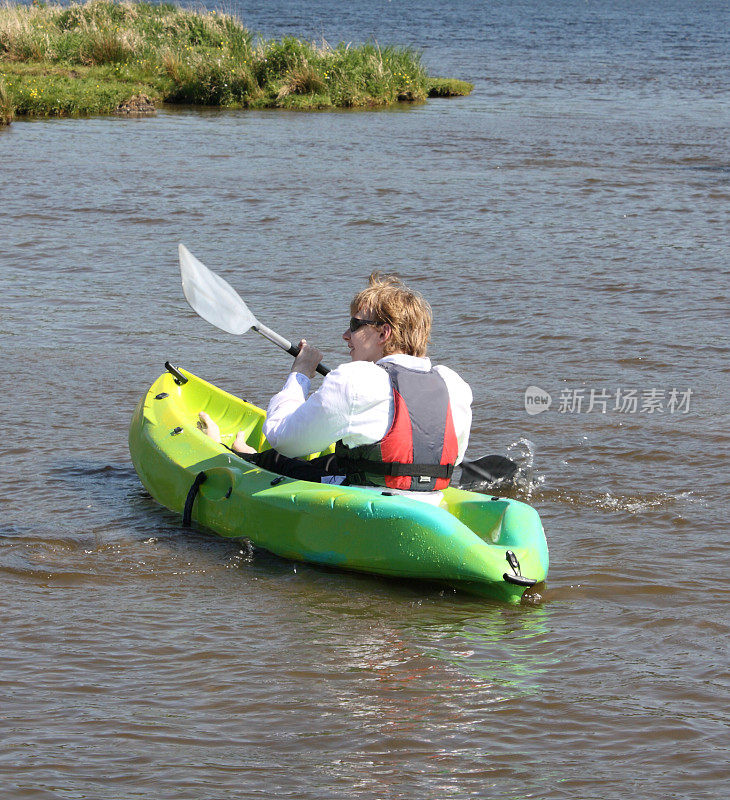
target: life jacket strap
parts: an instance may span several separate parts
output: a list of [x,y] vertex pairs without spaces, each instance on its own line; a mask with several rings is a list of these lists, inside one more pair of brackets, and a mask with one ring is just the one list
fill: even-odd
[[389,463],[372,461],[364,459],[353,459],[337,456],[338,471],[340,468],[349,475],[361,473],[367,473],[387,476],[402,477],[422,477],[451,479],[453,472],[454,464],[445,464],[441,465],[402,463],[393,462]]

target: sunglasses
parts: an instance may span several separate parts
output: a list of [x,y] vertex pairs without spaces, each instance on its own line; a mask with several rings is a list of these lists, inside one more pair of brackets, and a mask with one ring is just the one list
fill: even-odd
[[351,317],[349,325],[349,330],[352,334],[362,327],[367,325],[378,326],[383,323],[372,320],[368,320],[362,319],[355,317]]

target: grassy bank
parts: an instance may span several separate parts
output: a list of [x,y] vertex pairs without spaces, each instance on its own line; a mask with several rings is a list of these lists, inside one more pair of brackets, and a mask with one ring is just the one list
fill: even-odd
[[382,47],[370,42],[359,46],[316,44],[293,38],[265,40],[256,37],[232,16],[216,12],[193,12],[168,3],[93,1],[68,6],[48,5],[34,1],[33,5],[0,4],[0,124],[16,115],[40,116],[106,114],[121,110],[130,111],[161,102],[208,105],[229,108],[283,108],[306,109],[379,106],[443,96],[468,94],[473,87],[464,81],[429,78],[418,53],[410,48]]

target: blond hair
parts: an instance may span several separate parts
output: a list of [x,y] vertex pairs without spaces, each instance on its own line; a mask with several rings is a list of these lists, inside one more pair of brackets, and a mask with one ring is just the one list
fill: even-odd
[[387,355],[398,352],[420,357],[426,356],[432,321],[432,311],[430,306],[420,293],[410,290],[397,275],[374,272],[370,275],[368,287],[356,294],[351,303],[350,309],[353,316],[362,310],[368,310],[378,324],[388,323],[392,331],[391,337],[386,341],[383,352]]

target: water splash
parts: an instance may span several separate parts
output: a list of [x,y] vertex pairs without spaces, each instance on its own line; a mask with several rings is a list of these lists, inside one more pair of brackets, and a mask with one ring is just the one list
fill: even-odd
[[510,484],[524,494],[526,500],[530,500],[535,491],[545,483],[545,476],[536,474],[534,465],[536,450],[535,444],[530,440],[524,437],[520,438],[508,446],[506,450],[507,454],[518,466],[518,471]]
[[249,564],[253,562],[255,553],[254,546],[250,539],[246,538],[242,538],[240,541],[241,547],[226,563],[226,567],[233,569],[238,568],[244,564]]
[[541,475],[536,475],[534,467],[536,448],[532,441],[523,437],[509,445],[506,449],[507,456],[487,456],[475,462],[463,465],[459,488],[482,493],[509,493],[516,492],[523,498],[529,501],[534,491],[544,483],[545,477]]
[[654,492],[631,495],[625,495],[609,492],[604,492],[599,494],[577,491],[567,491],[563,489],[554,489],[541,491],[538,498],[543,501],[550,501],[572,506],[598,511],[622,513],[637,515],[647,512],[683,504],[696,502],[699,500],[692,491],[674,492]]

